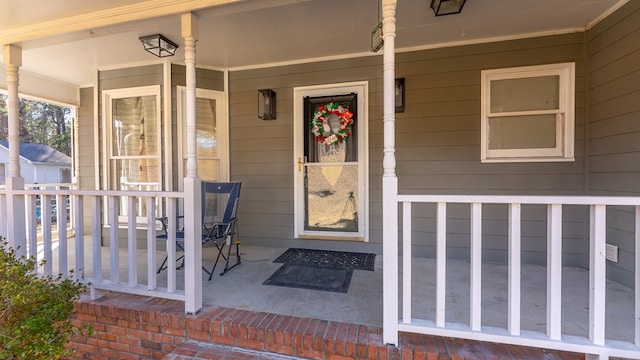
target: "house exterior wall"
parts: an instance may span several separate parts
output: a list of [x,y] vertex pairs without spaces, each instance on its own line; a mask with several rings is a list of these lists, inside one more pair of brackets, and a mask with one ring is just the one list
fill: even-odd
[[[588,75],[589,79],[588,166],[588,185],[590,194],[636,196],[640,195],[640,104],[638,100],[640,96],[640,2],[631,1],[593,28],[588,33],[588,48],[589,58]],[[619,263],[608,262],[607,273],[629,286],[633,286],[634,266],[634,239],[635,221],[634,208],[610,208],[608,219],[608,235],[607,242],[619,247]]]
[[[396,54],[396,77],[406,77],[406,111],[396,116],[396,151],[399,192],[409,194],[491,194],[558,195],[584,194],[585,34],[578,33],[565,35],[401,53]],[[317,247],[330,246],[321,240],[293,240],[293,87],[300,86],[365,80],[369,81],[369,124],[370,244],[340,243],[332,247],[348,247],[379,251],[381,247],[381,190],[383,143],[381,57],[375,56],[362,58],[230,72],[231,177],[244,183],[240,210],[242,236],[244,242],[276,246],[304,245]],[[480,160],[480,71],[487,69],[556,63],[576,62],[576,159],[572,162],[482,164]],[[530,206],[523,209],[523,262],[544,263],[546,255],[546,213],[544,208]],[[485,206],[483,228],[485,237],[483,253],[485,260],[505,260],[507,243],[506,207]],[[579,208],[565,209],[565,265],[583,265],[586,252],[584,210]],[[414,254],[425,256],[433,255],[435,250],[435,210],[414,210]],[[458,258],[468,257],[468,207],[449,206],[455,220],[449,224],[448,255]],[[277,92],[277,120],[263,121],[256,117],[256,90],[270,87]]]
[[[71,169],[71,164],[66,165],[56,164],[30,164],[26,161],[22,162],[21,160],[21,169],[24,165],[25,169],[30,169],[29,172],[32,172],[32,183],[37,183],[41,184],[48,183],[60,183],[62,180],[61,173],[61,169]],[[30,183],[27,182],[25,177],[25,183]]]
[[[243,243],[267,246],[284,247],[301,246],[349,250],[380,251],[381,229],[379,222],[381,211],[381,171],[380,164],[382,135],[381,126],[376,126],[377,133],[370,134],[371,147],[370,194],[372,204],[371,243],[312,240],[294,240],[294,189],[293,87],[321,84],[363,81],[369,81],[369,124],[373,124],[382,117],[382,58],[378,56],[332,61],[239,71],[231,71],[229,75],[230,159],[231,180],[243,182],[238,211],[240,220],[240,237]],[[277,119],[264,121],[257,117],[257,89],[271,88],[277,93]]]
[[[95,131],[97,131],[98,124],[94,116],[94,101],[95,87],[87,87],[79,89],[80,95],[80,103],[77,114],[79,123],[75,141],[77,142],[78,149],[74,159],[77,163],[79,174],[76,175],[79,188],[85,190],[93,190],[98,188],[96,184],[96,167],[98,163],[95,157],[95,150],[98,145],[95,141]],[[91,211],[84,211],[83,215],[84,221],[84,229],[85,233],[90,233],[92,216]],[[91,203],[90,199],[85,199],[83,205],[85,209],[91,209]]]
[[[33,184],[35,179],[35,170],[33,165],[22,158],[21,157],[19,161],[20,167],[20,175],[23,177],[26,184]],[[9,152],[4,148],[0,148],[0,163],[4,164],[3,182],[4,183],[9,174]]]
[[[19,161],[20,167],[20,175],[23,177],[25,184],[48,183],[57,183],[61,182],[61,175],[60,170],[64,168],[71,169],[71,164],[67,165],[56,164],[34,163],[28,161],[21,157]],[[8,176],[9,164],[8,166],[9,158],[9,154],[7,150],[3,148],[0,148],[0,163],[4,164],[2,177],[3,183]]]

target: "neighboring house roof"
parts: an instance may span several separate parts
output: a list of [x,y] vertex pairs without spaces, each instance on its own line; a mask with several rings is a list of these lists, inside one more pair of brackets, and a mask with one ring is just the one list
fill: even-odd
[[[54,149],[47,145],[41,144],[19,143],[19,153],[21,157],[33,163],[63,164],[71,164],[71,158],[68,156]],[[8,150],[8,141],[0,141],[0,146]]]

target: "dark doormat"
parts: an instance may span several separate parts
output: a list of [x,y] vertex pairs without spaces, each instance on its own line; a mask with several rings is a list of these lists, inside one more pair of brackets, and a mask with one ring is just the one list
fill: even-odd
[[346,269],[374,271],[375,265],[375,254],[350,252],[333,251],[309,249],[290,248],[273,261],[276,263],[294,264],[309,265],[313,265],[321,267],[339,268]]
[[347,293],[353,273],[353,269],[335,268],[313,265],[312,264],[306,265],[289,263],[285,263],[268,278],[263,284],[270,285],[298,288],[327,291],[343,293]]

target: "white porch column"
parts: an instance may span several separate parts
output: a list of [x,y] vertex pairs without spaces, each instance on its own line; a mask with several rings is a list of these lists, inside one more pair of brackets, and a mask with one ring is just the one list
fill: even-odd
[[185,312],[194,314],[202,309],[202,247],[201,238],[202,234],[201,195],[201,181],[197,175],[196,147],[196,43],[198,36],[198,19],[193,13],[186,13],[181,15],[181,30],[185,45],[186,83],[186,115],[187,171],[184,179],[185,207],[184,213],[185,239],[185,293],[186,297]]
[[383,339],[384,343],[398,345],[398,323],[399,319],[398,300],[398,210],[397,195],[398,191],[397,184],[395,150],[395,43],[396,20],[395,16],[397,0],[383,0],[382,5],[384,47],[383,52],[383,120],[384,137],[383,176],[382,184],[383,188]]
[[13,190],[24,190],[24,180],[20,175],[19,152],[19,120],[18,116],[19,108],[19,95],[18,91],[19,77],[19,68],[22,62],[22,49],[14,45],[5,45],[3,49],[4,60],[6,67],[6,78],[8,94],[8,131],[9,165],[8,171],[9,175],[6,180],[7,198],[7,225],[6,234],[9,244],[16,250],[18,255],[26,255],[25,205],[23,196],[14,195]]

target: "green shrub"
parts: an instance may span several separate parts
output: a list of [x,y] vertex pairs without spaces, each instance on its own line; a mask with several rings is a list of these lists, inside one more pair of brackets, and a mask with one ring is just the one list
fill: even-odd
[[35,272],[36,260],[17,256],[14,249],[10,248],[5,240],[0,239],[0,359],[22,360],[55,359],[70,355],[71,349],[67,345],[70,336],[80,330],[74,327],[71,322],[75,301],[86,288],[83,283],[60,277],[40,277]]

